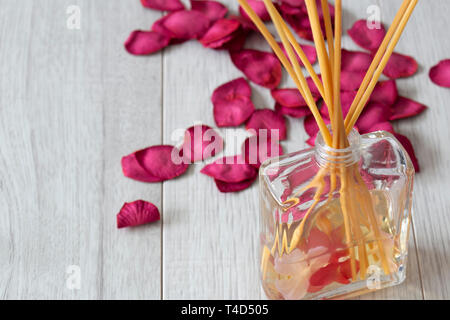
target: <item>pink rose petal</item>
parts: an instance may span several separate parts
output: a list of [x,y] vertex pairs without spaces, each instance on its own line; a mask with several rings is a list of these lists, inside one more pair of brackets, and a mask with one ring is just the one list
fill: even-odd
[[230,193],[242,191],[249,188],[255,181],[257,177],[255,174],[254,178],[235,183],[229,183],[221,181],[216,179],[214,180],[219,191],[223,193]]
[[[300,93],[298,89],[294,88],[287,88],[283,89],[275,89],[270,92],[275,101],[281,105],[289,108],[304,107],[308,105]],[[318,100],[319,96],[313,94],[316,101]]]
[[138,200],[133,202],[124,204],[120,211],[117,215],[117,227],[119,228],[132,227],[146,224],[154,222],[160,220],[160,214],[158,208],[153,204],[142,200]]
[[395,80],[389,80],[387,81],[382,81],[377,84],[370,98],[371,103],[372,102],[376,102],[384,104],[387,106],[392,106],[396,101],[398,97],[398,91],[397,87],[396,82]]
[[406,136],[396,133],[394,135],[403,146],[409,155],[414,166],[416,173],[420,172],[420,169],[419,162],[415,154],[415,152],[411,142],[410,141]]
[[287,138],[286,120],[283,115],[279,114],[273,110],[267,109],[259,109],[261,110],[256,110],[247,122],[246,127],[247,130],[255,130],[257,135],[262,135],[264,132],[261,130],[267,130],[267,136],[275,139],[278,135],[278,139],[283,140]]
[[282,75],[281,64],[274,54],[266,52],[250,49],[245,49],[237,52],[230,52],[231,58],[236,67],[246,75],[248,79],[257,84],[270,89],[276,88],[280,83]]
[[371,51],[375,51],[378,49],[385,37],[386,33],[384,26],[379,29],[369,29],[367,20],[358,20],[348,32],[348,33],[355,43],[367,50]]
[[247,163],[257,168],[258,168],[267,160],[274,157],[278,157],[283,155],[283,151],[282,147],[278,141],[273,141],[267,137],[255,136],[251,136],[245,140],[242,146],[242,153],[244,158]]
[[238,126],[244,123],[251,116],[255,109],[251,99],[251,89],[245,78],[239,78],[225,84],[215,90],[212,96],[212,102],[214,106],[214,118],[217,126],[221,127]]
[[130,35],[128,39],[126,40],[125,45],[126,50],[131,54],[136,55],[147,55],[158,51],[164,48],[169,45],[170,38],[164,35],[157,33],[153,31],[148,31],[134,30]]
[[171,11],[182,10],[184,9],[184,5],[182,4],[180,0],[141,0],[142,5],[147,8],[164,11]]
[[391,109],[392,113],[389,120],[397,120],[415,116],[420,114],[426,110],[428,107],[408,98],[402,97],[398,97],[395,103]]
[[413,75],[417,72],[418,68],[418,64],[415,59],[409,56],[404,55],[396,53],[393,53],[387,65],[383,72],[383,74],[392,79],[396,79],[400,78],[409,77]]
[[283,106],[276,102],[275,109],[277,113],[294,118],[303,118],[311,114],[312,114],[309,108],[307,107],[285,107]]
[[395,132],[393,127],[391,123],[389,122],[380,122],[371,127],[368,131],[371,132],[382,131],[386,131],[392,134],[396,133]]
[[[269,14],[267,10],[266,9],[264,2],[261,0],[247,0],[248,3],[259,17],[264,21],[270,21],[271,19]],[[240,5],[239,10],[239,11],[242,17],[246,19],[251,20],[250,19],[245,11],[243,10],[241,6]]]
[[202,13],[208,18],[211,23],[213,23],[218,20],[224,18],[228,12],[228,10],[224,5],[219,2],[215,1],[199,0],[190,0],[191,4],[191,10],[198,11]]
[[356,123],[356,125],[362,135],[370,132],[371,128],[376,124],[388,121],[390,117],[390,108],[384,104],[376,103],[371,103],[367,105]]
[[449,59],[441,61],[438,65],[437,65],[432,68],[431,69],[429,73],[430,79],[436,84],[443,87],[450,88],[450,59]]
[[240,24],[238,21],[229,19],[220,19],[215,22],[200,40],[200,41],[204,47],[217,49],[223,47],[223,45],[233,39],[233,34],[240,28]]
[[372,62],[373,58],[369,53],[357,51],[350,51],[343,49],[342,52],[342,64],[341,68],[345,71],[360,72],[366,72],[369,68]]
[[190,163],[204,160],[212,157],[219,153],[223,150],[223,139],[215,130],[208,126],[204,125],[195,125],[195,126],[188,128],[185,135],[182,151],[183,149],[183,156],[186,163]]
[[172,146],[163,145],[159,146],[153,146],[136,152],[122,158],[122,167],[124,175],[132,179],[144,182],[161,182],[175,178],[185,173],[188,167],[188,165],[184,163],[179,150]]
[[[303,50],[308,60],[312,65],[316,63],[317,61],[317,52],[315,48],[315,47],[308,45],[301,45],[301,47]],[[285,55],[289,60],[289,57],[282,43],[278,43]],[[304,66],[300,58],[297,54],[295,54],[300,65],[300,66]]]
[[242,156],[231,156],[222,158],[204,167],[200,172],[211,177],[217,180],[228,183],[237,183],[253,179],[257,174],[256,168],[246,163]]
[[[357,93],[354,91],[341,91],[341,107],[343,114],[344,118],[346,117],[355,98]],[[328,110],[328,105],[324,104],[321,109],[320,111],[322,115],[325,119],[329,120],[330,118]]]
[[360,72],[342,71],[341,74],[341,90],[344,91],[354,91],[358,90],[362,83],[365,76],[365,72]]
[[310,23],[307,13],[302,12],[298,14],[289,14],[283,13],[283,17],[286,21],[293,29],[297,35],[301,38],[311,41],[313,41],[314,40]]
[[[310,77],[306,78],[307,82],[312,94],[318,97],[322,96],[321,95],[320,92],[314,82],[312,78]],[[318,74],[319,78],[321,78],[320,75],[319,76]]]
[[190,10],[181,10],[170,13],[155,22],[152,27],[152,30],[171,38],[183,40],[197,39],[204,35],[210,26],[210,22],[204,14],[198,11]]

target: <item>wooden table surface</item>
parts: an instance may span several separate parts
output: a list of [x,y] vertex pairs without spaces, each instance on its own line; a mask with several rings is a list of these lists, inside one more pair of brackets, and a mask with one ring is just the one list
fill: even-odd
[[[120,158],[138,149],[157,144],[174,144],[173,133],[199,122],[214,126],[210,97],[215,87],[242,75],[231,63],[228,53],[205,49],[195,41],[172,47],[148,57],[135,57],[124,52],[123,43],[133,29],[147,29],[162,13],[142,8],[138,0],[91,1],[87,0],[0,0],[0,299],[262,299],[258,274],[257,250],[259,206],[257,185],[239,194],[219,194],[212,179],[198,173],[203,165],[193,165],[184,177],[161,184],[144,184],[125,178],[121,172]],[[400,93],[428,105],[431,109],[417,118],[396,123],[396,129],[412,139],[422,168],[415,181],[413,228],[409,249],[409,268],[406,282],[400,286],[364,296],[363,299],[450,299],[450,125],[450,90],[433,85],[427,76],[429,68],[450,55],[447,20],[450,15],[450,2],[446,0],[420,1],[397,50],[416,57],[420,64],[418,76],[398,81]],[[117,230],[115,218],[122,204],[137,199],[151,201],[161,209],[162,222],[133,229]],[[390,24],[401,0],[346,0],[344,21],[346,30],[359,18],[367,17],[366,8],[376,3],[382,9],[382,21]],[[306,148],[302,120],[290,120],[289,140],[283,145],[288,152]],[[67,29],[67,7],[77,5],[81,10],[81,30]],[[268,91],[253,85],[255,105],[259,108],[273,107]],[[74,274],[70,266],[79,266],[81,288],[72,287],[69,281]],[[227,153],[234,154],[240,143],[244,129],[237,129],[239,140],[227,142]],[[257,35],[248,42],[251,47],[266,48]],[[346,35],[343,46],[349,49],[357,48]],[[236,0],[223,1],[236,12]]]

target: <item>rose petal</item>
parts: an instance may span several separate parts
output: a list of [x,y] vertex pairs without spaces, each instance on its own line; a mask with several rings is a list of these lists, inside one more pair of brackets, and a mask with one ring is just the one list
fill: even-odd
[[184,9],[184,5],[179,1],[181,0],[141,0],[141,2],[144,7],[163,11],[171,11],[182,10]]
[[376,124],[388,121],[390,117],[390,108],[384,104],[376,103],[371,103],[367,105],[356,123],[357,128],[358,128],[360,133],[364,134],[369,133],[371,128]]
[[396,79],[406,77],[412,76],[417,72],[418,68],[418,64],[415,59],[409,56],[404,55],[396,53],[393,53],[387,65],[383,72],[383,74],[392,79]]
[[212,157],[219,153],[223,150],[223,139],[215,130],[208,126],[204,125],[196,125],[191,127],[186,130],[183,146],[183,156],[185,160],[185,163],[190,163],[198,161],[202,161]]
[[[321,96],[320,92],[314,82],[312,78],[310,77],[306,78],[307,82],[312,94],[315,96],[319,97]],[[319,78],[321,78],[320,75],[319,76],[318,74]]]
[[221,19],[216,21],[200,40],[200,41],[204,47],[212,48],[216,49],[222,47],[226,43],[233,39],[233,34],[239,29],[240,25],[239,21],[228,19]]
[[190,0],[191,6],[191,10],[198,11],[202,13],[208,18],[211,23],[213,23],[218,20],[224,18],[228,12],[228,10],[224,5],[219,2],[215,1],[201,0]]
[[360,72],[366,72],[369,68],[373,60],[372,56],[369,53],[357,51],[350,51],[343,49],[342,52],[342,64],[341,69],[345,71]]
[[[263,109],[259,110],[256,110],[247,122],[246,127],[247,130],[255,130],[257,135],[261,135],[265,132],[261,130],[267,130],[267,136],[276,139],[277,136],[281,140],[285,140],[287,136],[286,120],[283,115],[279,114],[273,110],[267,109]],[[278,135],[275,134],[277,131]]]
[[159,33],[175,39],[184,40],[197,39],[204,35],[210,26],[210,22],[204,14],[198,11],[190,10],[181,10],[170,13],[155,22],[152,27],[152,30]]
[[285,107],[281,105],[277,102],[275,106],[275,111],[280,114],[294,118],[303,118],[311,114],[312,114],[309,108],[310,107],[293,107],[295,108],[289,107]]
[[409,155],[414,166],[416,173],[420,172],[420,169],[419,162],[415,154],[415,152],[411,142],[410,141],[406,136],[396,133],[394,134],[397,139],[403,146]]
[[426,110],[428,107],[408,98],[402,97],[400,95],[391,109],[392,113],[389,120],[397,120],[415,116],[420,114]]
[[365,72],[360,72],[342,71],[341,74],[341,90],[344,91],[353,91],[358,90],[362,83],[365,76]]
[[[355,98],[357,93],[354,91],[341,91],[341,107],[343,114],[344,119],[346,117]],[[325,103],[320,110],[320,111],[322,115],[325,119],[330,120],[329,111],[328,112],[328,107]]]
[[[259,0],[247,0],[247,1],[250,6],[262,21],[270,21],[271,19],[263,1]],[[246,19],[250,20],[250,18],[240,5],[239,9],[240,15]]]
[[278,141],[272,140],[268,137],[256,136],[251,136],[245,140],[242,146],[242,153],[244,158],[247,163],[254,166],[258,168],[267,160],[274,157],[278,157],[283,155],[283,150],[281,146]]
[[131,54],[136,55],[147,55],[158,51],[169,45],[170,38],[166,36],[153,31],[148,31],[134,30],[130,35],[128,39],[126,40],[125,45],[126,50]]
[[310,278],[310,285],[313,287],[324,287],[334,282],[337,277],[338,269],[338,264],[330,264],[320,269],[313,274]]
[[250,187],[255,181],[257,177],[257,175],[255,175],[255,177],[251,179],[240,182],[234,183],[229,183],[225,182],[215,179],[215,181],[216,185],[220,192],[225,193],[229,193],[242,191]]
[[[305,100],[300,93],[298,89],[292,88],[287,88],[283,89],[275,89],[270,92],[275,101],[282,106],[290,108],[304,107],[308,105]],[[316,101],[318,100],[319,96],[313,94]]]
[[212,96],[212,102],[214,106],[214,119],[218,127],[238,126],[244,123],[251,116],[254,111],[254,106],[251,100],[251,89],[245,78],[238,78],[221,86],[215,90]]
[[381,28],[377,29],[369,29],[368,25],[368,21],[364,20],[358,20],[348,32],[348,33],[355,43],[367,50],[372,51],[376,51],[379,47],[386,36],[386,32],[385,28],[381,24]]
[[257,171],[254,167],[249,164],[245,163],[245,162],[242,156],[228,156],[220,159],[204,167],[200,172],[211,177],[217,180],[228,183],[237,183],[253,179],[257,175]]
[[381,122],[374,125],[367,131],[371,132],[382,131],[386,131],[392,134],[396,133],[395,132],[393,127],[391,123],[386,121],[387,122]]
[[449,59],[441,61],[438,65],[437,65],[430,69],[429,75],[431,80],[436,84],[440,86],[450,88],[450,59]]
[[230,52],[231,58],[236,67],[246,75],[248,79],[257,84],[270,89],[276,88],[280,83],[282,74],[281,65],[279,61],[274,54],[267,52],[249,49],[245,49],[237,52]]
[[172,179],[185,173],[188,167],[188,165],[184,163],[179,151],[179,150],[172,146],[162,145],[160,146],[153,146],[136,152],[122,158],[122,167],[124,175],[132,179],[144,182],[160,182]]
[[142,200],[138,200],[131,203],[125,203],[117,215],[117,226],[120,230],[120,228],[131,227],[146,224],[160,220],[160,214],[158,208],[153,204]]
[[[317,61],[317,52],[315,48],[315,47],[308,45],[301,45],[301,47],[303,50],[308,60],[312,65],[316,63]],[[282,43],[278,43],[285,55],[289,60],[289,57]],[[301,60],[299,56],[295,53],[295,54],[300,65],[301,66],[303,67],[304,65]]]
[[298,14],[289,14],[283,13],[283,17],[286,21],[293,29],[298,36],[309,41],[313,41],[314,40],[310,23],[307,13],[302,12]]
[[397,87],[396,82],[395,80],[389,80],[387,81],[382,81],[377,84],[370,98],[371,103],[372,102],[376,102],[384,104],[387,106],[392,106],[396,101],[398,97],[398,91]]

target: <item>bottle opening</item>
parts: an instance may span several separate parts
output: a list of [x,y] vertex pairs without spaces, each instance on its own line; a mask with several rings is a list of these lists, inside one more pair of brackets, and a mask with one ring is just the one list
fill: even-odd
[[[315,153],[316,159],[321,166],[326,166],[330,164],[336,164],[348,166],[352,165],[358,162],[360,158],[360,148],[361,138],[359,134],[354,128],[349,135],[348,138],[350,145],[348,148],[342,149],[335,149],[327,145],[319,131],[316,141]],[[330,125],[328,128],[330,129]]]

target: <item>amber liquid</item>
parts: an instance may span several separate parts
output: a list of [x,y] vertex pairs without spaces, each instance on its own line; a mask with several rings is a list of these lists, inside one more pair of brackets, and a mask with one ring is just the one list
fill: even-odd
[[[347,242],[344,221],[344,217],[339,199],[334,199],[316,210],[305,226],[304,238],[299,245],[288,253],[281,249],[284,239],[264,244],[261,267],[263,287],[269,299],[295,299],[348,298],[346,292],[360,294],[364,291],[378,290],[382,286],[389,286],[389,282],[397,281],[399,268],[404,262],[400,246],[400,239],[396,239],[396,227],[391,222],[389,197],[382,191],[373,190],[370,194],[379,231],[377,236],[368,222],[368,218],[362,213],[359,226],[361,233],[359,238],[352,237],[351,243]],[[296,227],[301,222],[295,222],[290,225],[284,224],[280,228],[286,230],[288,244]],[[361,263],[361,246],[365,246],[366,254],[365,262]],[[380,248],[384,253],[385,258],[382,262]],[[362,266],[366,272],[360,271]]]

